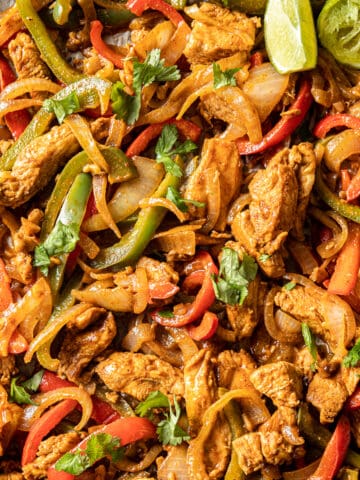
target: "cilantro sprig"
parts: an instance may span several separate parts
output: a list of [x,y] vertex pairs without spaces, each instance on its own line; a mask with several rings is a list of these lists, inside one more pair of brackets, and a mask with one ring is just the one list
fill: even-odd
[[189,435],[178,425],[179,420],[181,416],[181,407],[174,396],[174,409],[171,405],[168,397],[159,391],[154,391],[149,394],[147,398],[136,407],[136,413],[141,416],[152,416],[152,410],[156,408],[168,408],[169,412],[165,414],[165,418],[158,423],[157,428],[157,433],[161,442],[165,445],[174,445],[172,446],[180,445],[182,442],[190,439]]
[[360,339],[359,339],[346,355],[343,360],[343,365],[348,368],[351,367],[356,367],[358,364],[360,360]]
[[245,253],[244,252],[242,263],[240,264],[238,253],[234,250],[228,247],[222,249],[219,275],[213,275],[212,280],[216,298],[227,304],[234,305],[238,304],[242,305],[248,294],[248,284],[255,279],[258,268],[257,264],[253,258]]
[[55,470],[62,471],[75,475],[80,475],[97,461],[107,456],[109,456],[114,463],[118,462],[122,458],[124,450],[120,446],[120,440],[107,433],[95,433],[88,439],[85,449],[78,449],[74,452],[68,452],[61,457],[55,464]]
[[166,194],[166,198],[170,200],[172,202],[183,212],[187,212],[188,210],[188,204],[191,204],[197,207],[204,207],[206,203],[196,201],[191,199],[187,199],[183,198],[178,190],[174,187],[169,186]]
[[222,71],[220,67],[217,63],[213,63],[212,65],[213,69],[214,89],[218,89],[225,86],[236,86],[236,80],[234,75],[241,69],[239,68],[228,69],[223,71]]
[[180,155],[189,153],[193,151],[197,148],[196,144],[189,139],[182,143],[178,142],[178,131],[175,125],[167,124],[163,128],[155,148],[156,160],[159,163],[163,163],[165,171],[179,178],[184,174],[181,168],[173,159],[176,155]]
[[313,361],[310,366],[311,371],[315,371],[316,370],[317,360],[317,349],[314,335],[312,333],[310,328],[307,323],[303,322],[302,322],[301,326],[302,334],[304,341],[304,342],[310,353],[313,359]]
[[70,93],[70,94],[62,99],[58,100],[52,99],[46,99],[43,104],[43,109],[50,113],[54,113],[57,119],[59,124],[61,124],[65,118],[67,116],[75,112],[79,111],[81,107],[80,104],[79,98],[75,91]]
[[39,267],[44,276],[48,274],[48,269],[51,263],[51,256],[56,255],[60,255],[65,253],[69,253],[73,251],[79,239],[80,228],[77,223],[72,223],[68,225],[63,224],[61,221],[58,221],[54,228],[44,242],[35,248],[33,265]]
[[19,404],[28,404],[37,405],[31,398],[31,394],[35,393],[38,389],[41,382],[44,370],[40,370],[30,378],[18,385],[17,383],[19,378],[20,377],[16,377],[11,380],[10,388],[10,392],[9,401]]
[[144,62],[140,62],[136,59],[133,60],[133,82],[132,86],[134,91],[134,95],[127,94],[124,89],[125,85],[120,81],[115,83],[112,88],[111,97],[113,102],[112,107],[118,118],[123,119],[130,125],[135,123],[139,116],[141,105],[141,91],[143,87],[149,85],[154,82],[160,82],[180,80],[181,76],[178,66],[164,66],[164,59],[160,59],[160,49],[153,49],[148,54]]

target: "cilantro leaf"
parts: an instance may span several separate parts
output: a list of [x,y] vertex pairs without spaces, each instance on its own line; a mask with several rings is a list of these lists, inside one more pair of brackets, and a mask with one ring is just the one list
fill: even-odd
[[96,433],[91,435],[86,444],[86,448],[83,450],[78,449],[74,452],[68,452],[61,457],[55,464],[55,470],[62,471],[75,475],[79,475],[94,464],[97,461],[107,456],[111,458],[113,462],[119,461],[123,455],[123,449],[119,447],[121,443],[119,439],[107,433]]
[[188,207],[187,204],[192,204],[197,207],[204,207],[205,203],[189,199],[185,199],[181,196],[179,191],[174,187],[169,186],[166,195],[167,200],[168,199],[176,205],[181,211],[186,212],[188,211]]
[[290,291],[296,287],[296,282],[292,281],[289,282],[282,286],[285,290]]
[[163,163],[166,171],[179,178],[184,174],[181,168],[173,159],[173,156],[191,152],[196,149],[197,145],[188,139],[182,144],[177,144],[178,135],[178,131],[175,125],[167,124],[163,128],[155,148],[156,158],[157,163]]
[[39,267],[44,275],[47,275],[49,266],[51,262],[50,257],[54,255],[59,255],[72,252],[74,250],[79,239],[79,225],[75,223],[66,225],[59,220],[44,242],[35,248],[33,265]]
[[26,381],[19,385],[17,383],[19,377],[16,377],[11,380],[10,391],[10,401],[19,404],[31,404],[36,405],[36,403],[32,400],[30,395],[38,390],[44,371],[45,370],[41,370]]
[[310,353],[313,359],[313,361],[310,367],[312,371],[316,371],[317,353],[317,349],[314,336],[313,335],[308,325],[304,322],[302,322],[301,326],[302,334],[304,341],[304,342]]
[[121,81],[117,81],[112,87],[111,94],[112,105],[112,109],[118,119],[123,119],[129,124],[133,124],[138,118],[140,110],[141,104],[141,100],[140,95],[134,95],[134,96],[127,94],[124,90],[125,85]]
[[241,265],[240,264],[238,253],[231,248],[225,247],[222,251],[220,266],[219,275],[212,275],[212,281],[216,298],[228,304],[233,305],[239,304],[242,305],[248,294],[248,284],[255,279],[258,267],[254,259],[245,253]]
[[69,95],[60,100],[46,99],[43,104],[43,108],[50,113],[54,113],[60,125],[62,123],[66,116],[78,111],[81,109],[79,98],[76,92],[71,92]]
[[351,367],[356,367],[358,364],[360,360],[360,339],[359,339],[346,355],[343,360],[343,365],[348,368]]
[[174,412],[171,406],[168,402],[169,410],[169,414],[166,414],[166,419],[160,421],[157,427],[157,433],[161,442],[165,445],[174,445],[172,446],[180,445],[183,441],[190,440],[190,437],[178,424],[181,414],[181,410],[179,405],[174,396]]
[[222,72],[220,66],[216,63],[212,63],[213,68],[214,88],[218,89],[225,86],[236,86],[236,80],[234,76],[240,69],[241,68],[234,68],[223,71]]
[[160,49],[153,49],[148,54],[144,62],[142,63],[135,59],[133,62],[133,87],[135,92],[139,92],[143,86],[147,86],[156,81],[172,81],[179,80],[181,77],[180,71],[176,65],[172,66],[165,66],[164,64],[165,60],[160,58]]
[[178,424],[181,414],[181,407],[174,396],[174,412],[169,401],[168,397],[159,391],[154,391],[149,394],[147,398],[136,407],[136,413],[143,417],[150,415],[150,411],[155,408],[169,408],[169,413],[164,414],[166,418],[160,421],[157,426],[157,431],[160,441],[165,445],[180,445],[183,441],[191,439],[187,434]]
[[169,402],[168,397],[159,391],[152,391],[147,397],[144,401],[139,403],[136,408],[135,412],[142,417],[147,416],[150,410],[156,408],[169,407]]
[[172,318],[174,317],[174,313],[170,310],[162,310],[157,312],[158,314],[159,315],[164,318]]
[[263,254],[260,255],[259,260],[261,263],[265,263],[271,256],[271,255],[263,253]]

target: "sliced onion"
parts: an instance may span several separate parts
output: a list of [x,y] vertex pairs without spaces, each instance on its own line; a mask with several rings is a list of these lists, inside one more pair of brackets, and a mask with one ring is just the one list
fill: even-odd
[[163,207],[167,209],[173,213],[182,224],[189,217],[177,207],[173,202],[166,198],[158,197],[149,197],[142,199],[139,203],[139,207],[142,208],[152,207],[156,206]]
[[109,288],[100,288],[92,285],[88,288],[83,290],[72,290],[71,294],[76,299],[82,302],[88,302],[112,311],[119,312],[133,312],[133,294],[121,287]]
[[134,295],[134,301],[133,310],[135,314],[142,313],[146,308],[148,304],[149,300],[149,293],[148,280],[147,276],[146,269],[142,267],[137,267],[135,271],[136,279],[136,292]]
[[134,326],[130,328],[128,332],[125,336],[122,341],[122,347],[126,350],[135,353],[140,350],[143,344],[155,340],[155,330],[154,325],[147,323],[140,323],[136,322]]
[[279,341],[294,344],[299,342],[302,340],[302,336],[300,332],[296,330],[296,320],[289,315],[285,314],[285,312],[278,314],[278,318],[280,321],[280,326],[277,322],[274,313],[274,302],[276,294],[280,291],[280,287],[274,287],[269,292],[266,297],[264,311],[264,323],[267,331],[272,338]]
[[289,75],[282,75],[276,72],[276,71],[270,62],[266,62],[254,67],[249,70],[249,76],[243,86],[243,91],[255,106],[258,112],[261,122],[263,122],[271,113],[282,98],[289,84]]
[[[301,332],[301,323],[297,320],[295,318],[279,309],[275,313],[275,319],[278,326],[280,330],[291,334],[293,333],[296,334],[300,334]],[[299,339],[301,340],[301,338],[299,335]]]
[[185,21],[181,21],[178,25],[176,30],[170,40],[167,44],[162,50],[162,56],[165,60],[165,65],[174,65],[180,58],[186,46],[191,30]]
[[61,315],[57,317],[53,318],[51,322],[48,322],[41,332],[40,331],[31,343],[30,342],[29,348],[24,357],[25,364],[26,363],[30,362],[35,352],[42,346],[48,343],[53,341],[58,332],[69,322],[75,318],[79,315],[85,312],[88,308],[93,307],[93,305],[84,303],[80,303],[68,309]]
[[49,80],[41,78],[26,78],[22,79],[19,79],[11,83],[4,88],[0,94],[0,100],[7,100],[14,99],[27,93],[42,91],[49,92],[54,94],[61,90],[61,86]]
[[159,341],[153,340],[154,341],[149,341],[143,344],[141,351],[146,354],[154,354],[158,356],[158,357],[176,367],[183,367],[183,360],[182,355],[180,350],[173,350],[161,344]]
[[[141,59],[145,59],[148,53],[155,48],[163,50],[170,41],[175,31],[175,27],[171,21],[166,21],[159,23],[146,34],[144,38],[135,44],[134,48],[137,54]],[[165,56],[161,55],[162,59]]]
[[100,247],[88,236],[82,232],[80,232],[79,246],[80,246],[84,253],[88,258],[93,259],[97,256],[100,250]]
[[41,100],[30,98],[32,99],[24,99],[6,100],[0,101],[0,119],[4,117],[6,114],[17,111],[25,109],[36,106],[42,106],[43,101]]
[[21,332],[23,336],[31,341],[34,329],[37,323],[45,324],[50,316],[52,308],[52,295],[48,284],[44,277],[41,277],[19,301],[10,305],[1,315],[0,320],[0,356],[7,357],[8,353],[8,348],[9,342],[16,328],[24,321],[27,328],[23,328]]
[[[130,472],[139,472],[149,467],[156,459],[160,453],[163,449],[163,446],[159,445],[155,445],[150,448],[141,461],[131,461],[126,458],[124,458],[117,462],[115,464],[117,468],[123,471]],[[178,475],[176,471],[176,477],[178,480]]]
[[293,471],[283,472],[282,475],[284,480],[308,480],[316,470],[320,462],[320,458],[311,463],[305,467]]
[[[139,202],[145,197],[151,196],[158,186],[164,175],[164,170],[162,166],[153,160],[145,157],[134,156],[132,160],[138,172],[138,177],[120,184],[112,198],[108,204],[109,211],[113,219],[116,223],[125,219],[134,213],[139,207]],[[84,222],[83,229],[88,232],[96,231],[106,229],[107,226],[100,214],[94,215]]]
[[227,222],[230,226],[234,220],[235,216],[247,207],[250,203],[251,199],[251,195],[248,193],[244,194],[241,194],[231,205],[227,215]]
[[91,160],[96,164],[99,169],[99,173],[109,171],[109,167],[106,161],[98,147],[96,142],[91,132],[90,128],[88,124],[83,117],[77,114],[73,114],[66,117],[64,121],[69,127],[73,133],[80,145],[87,154]]
[[183,364],[189,362],[198,352],[198,348],[195,342],[190,337],[185,329],[177,328],[168,329],[169,333],[174,339],[181,351],[183,356]]
[[82,388],[76,387],[63,387],[36,396],[36,401],[39,405],[33,413],[33,419],[39,418],[44,411],[50,406],[62,400],[67,399],[76,400],[82,408],[82,416],[78,424],[73,428],[76,430],[81,430],[88,422],[91,416],[93,406],[91,397],[87,391]]
[[106,175],[94,175],[92,183],[93,185],[93,190],[95,201],[96,207],[99,213],[106,224],[108,228],[112,230],[118,238],[121,238],[121,233],[114,220],[109,210],[106,197],[107,187],[107,179]]
[[300,267],[303,274],[310,275],[314,269],[318,267],[318,263],[312,252],[312,249],[307,245],[302,242],[297,241],[291,238],[287,243],[287,247],[295,260]]
[[324,156],[323,158],[326,165],[330,171],[338,173],[341,167],[341,163],[352,155],[360,153],[360,130],[347,129],[334,136],[325,144]]
[[176,118],[181,119],[186,112],[195,101],[203,95],[205,95],[213,92],[214,88],[213,83],[209,83],[209,84],[204,85],[189,95],[185,100]]
[[127,130],[127,126],[124,120],[119,120],[112,116],[109,129],[109,134],[106,141],[106,146],[117,147],[115,148],[120,148],[123,139],[126,134]]
[[181,445],[169,447],[166,458],[163,460],[158,468],[157,475],[158,480],[169,480],[175,471],[176,473],[176,480],[190,480],[187,463],[187,451],[188,447],[184,442]]
[[202,229],[206,233],[210,232],[215,226],[220,216],[221,208],[221,195],[220,174],[216,167],[210,167],[204,170],[203,175],[205,178],[205,184],[207,199],[206,206],[207,204],[206,221]]
[[348,235],[348,224],[345,218],[335,212],[331,211],[325,212],[312,206],[309,210],[310,215],[317,219],[324,225],[331,229],[332,233],[332,238],[329,240],[318,245],[316,249],[320,256],[325,259],[329,258],[337,254],[341,250],[347,239]]

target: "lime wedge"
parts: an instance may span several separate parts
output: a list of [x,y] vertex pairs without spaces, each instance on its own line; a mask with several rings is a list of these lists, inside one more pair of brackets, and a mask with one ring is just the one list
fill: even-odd
[[333,55],[335,59],[341,63],[349,65],[355,68],[360,68],[360,2],[357,0],[327,0],[318,18],[317,25],[320,42]]
[[264,18],[264,24],[265,44],[271,62],[275,68],[279,73],[283,74],[311,69],[315,67],[317,59],[317,42],[312,10],[309,0],[268,0]]

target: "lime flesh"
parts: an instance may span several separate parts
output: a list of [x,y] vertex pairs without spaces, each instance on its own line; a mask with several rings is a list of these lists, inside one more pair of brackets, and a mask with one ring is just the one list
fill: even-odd
[[264,31],[266,48],[271,62],[275,68],[279,73],[284,74],[312,69],[316,66],[317,56],[317,42],[312,10],[309,0],[268,0],[264,18]]

